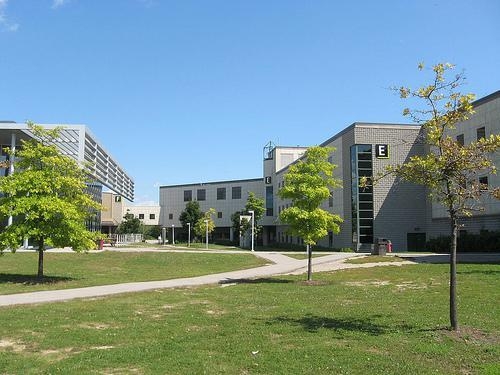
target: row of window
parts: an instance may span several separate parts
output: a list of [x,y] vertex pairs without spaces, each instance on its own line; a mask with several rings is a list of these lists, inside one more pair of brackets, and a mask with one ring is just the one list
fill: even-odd
[[[478,141],[481,139],[486,138],[486,132],[485,127],[481,127],[477,129],[476,130],[476,140]],[[456,141],[459,145],[464,146],[465,142],[464,141],[464,134],[458,134],[456,137]]]
[[[223,217],[223,213],[221,212],[217,212],[217,218],[220,219]],[[169,213],[168,218],[169,220],[173,220],[173,213]]]
[[[231,188],[231,195],[232,199],[241,199],[242,195],[241,193],[242,191],[240,186]],[[196,189],[196,201],[206,201],[206,189]],[[226,187],[217,188],[216,195],[218,200],[226,200]],[[184,190],[184,202],[193,201],[193,190]]]
[[[149,219],[151,220],[155,220],[156,217],[155,214],[149,214]],[[144,220],[145,216],[145,214],[138,214],[138,218],[141,220]]]

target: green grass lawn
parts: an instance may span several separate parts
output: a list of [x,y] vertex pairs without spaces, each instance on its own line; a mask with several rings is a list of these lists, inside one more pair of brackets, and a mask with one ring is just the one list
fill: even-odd
[[384,256],[370,255],[370,256],[355,258],[345,260],[345,263],[356,264],[378,263],[393,262],[402,262],[406,260],[395,256]]
[[[308,258],[308,254],[304,253],[287,253],[283,255],[285,255],[292,258],[300,260],[306,259]],[[313,253],[312,256],[312,258],[322,257],[331,254],[317,253]]]
[[45,281],[39,284],[35,276],[37,271],[37,253],[15,253],[5,252],[0,258],[0,294],[7,294],[41,290],[61,289],[140,281],[164,280],[177,278],[197,276],[260,266],[269,263],[250,254],[221,254],[137,252],[133,253],[106,251],[98,253],[44,253],[44,266]]
[[[176,247],[184,249],[202,250],[206,250],[206,243],[195,242],[191,242],[188,247],[188,242],[181,242],[177,241],[174,245],[168,243],[165,245],[158,244],[157,242],[151,243],[144,242],[125,244],[119,244],[115,246],[118,248],[146,248],[157,249],[162,250],[176,248]],[[208,248],[210,250],[246,250],[235,246],[229,246],[209,243]]]
[[148,292],[93,299],[0,309],[0,373],[18,374],[248,374],[500,374],[500,265],[467,264],[458,266],[459,300],[459,320],[463,328],[460,335],[448,331],[448,265],[421,264],[398,267],[379,267],[347,270],[331,273],[316,273],[312,284],[304,283],[304,276],[283,276],[236,284]]

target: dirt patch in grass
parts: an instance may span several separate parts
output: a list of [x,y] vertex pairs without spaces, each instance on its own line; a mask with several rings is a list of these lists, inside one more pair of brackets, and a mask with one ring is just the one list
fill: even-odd
[[4,351],[23,352],[27,347],[24,343],[11,339],[5,338],[0,340],[0,351]]
[[226,312],[223,310],[207,310],[206,313],[207,315],[216,316],[221,316],[225,314]]
[[419,284],[412,282],[402,282],[404,283],[394,285],[397,287],[398,291],[412,290],[427,289],[428,286],[423,284]]
[[127,368],[107,369],[103,370],[102,374],[105,375],[129,375],[144,374],[144,371],[140,369],[130,367],[132,368]]
[[326,281],[318,280],[312,280],[308,281],[302,281],[298,282],[299,285],[312,286],[322,286],[329,285],[330,283]]
[[83,323],[78,325],[78,327],[82,328],[87,329],[104,330],[114,328],[118,328],[109,324],[101,323]]
[[100,346],[92,347],[89,349],[96,350],[108,350],[116,348],[114,347],[116,346],[112,346],[108,345],[109,346]]
[[345,285],[350,286],[364,287],[369,286],[375,286],[377,287],[382,286],[386,286],[392,284],[388,281],[378,280],[366,280],[366,281],[346,282],[342,283]]
[[461,341],[470,344],[478,345],[487,344],[492,345],[496,345],[500,343],[500,333],[489,333],[476,328],[470,327],[461,327],[458,331],[454,331],[446,329],[442,330],[443,335],[457,341]]

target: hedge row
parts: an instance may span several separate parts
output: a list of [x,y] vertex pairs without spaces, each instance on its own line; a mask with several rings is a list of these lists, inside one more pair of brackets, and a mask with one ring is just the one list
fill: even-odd
[[[500,252],[500,231],[484,231],[479,234],[461,234],[458,239],[457,244],[457,252]],[[441,236],[427,241],[426,246],[426,251],[441,253],[449,253],[451,238],[450,236]]]

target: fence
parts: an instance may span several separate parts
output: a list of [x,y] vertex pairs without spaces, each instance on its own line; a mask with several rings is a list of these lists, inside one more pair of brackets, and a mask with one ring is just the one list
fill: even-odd
[[116,239],[116,243],[119,244],[134,243],[143,241],[143,235],[141,234],[113,234],[111,237],[114,239]]

